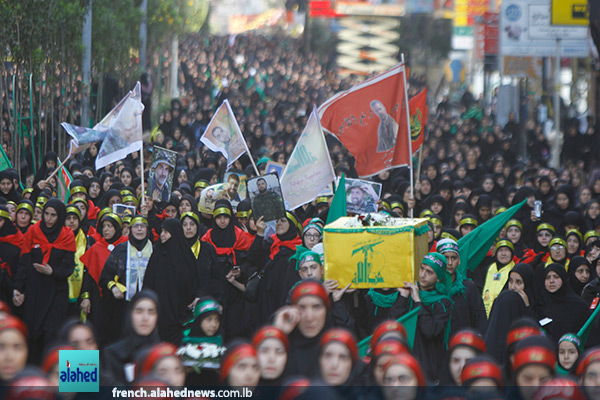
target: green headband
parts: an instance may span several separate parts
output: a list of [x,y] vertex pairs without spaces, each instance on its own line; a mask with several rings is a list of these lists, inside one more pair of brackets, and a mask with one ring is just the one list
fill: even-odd
[[572,333],[568,333],[564,335],[559,339],[558,344],[560,345],[561,342],[567,341],[573,343],[576,347],[580,355],[583,351],[584,350],[582,345],[581,340],[578,336]]
[[298,245],[296,248],[296,252],[289,260],[296,260],[296,271],[298,271],[302,265],[304,263],[308,261],[314,261],[321,265],[322,265],[321,256],[317,253],[310,250],[302,245]]
[[424,258],[422,263],[432,268],[436,274],[439,280],[445,285],[447,281],[447,277],[448,273],[446,269],[447,265],[447,261],[446,257],[441,254],[437,252],[432,252],[427,254]]

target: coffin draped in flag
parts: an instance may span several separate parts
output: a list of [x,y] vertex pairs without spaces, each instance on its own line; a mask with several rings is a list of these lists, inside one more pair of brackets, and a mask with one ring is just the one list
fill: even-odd
[[322,127],[336,136],[355,158],[356,162],[355,168],[360,177],[369,177],[387,169],[409,164],[411,155],[406,93],[406,66],[402,63],[395,67],[356,86],[337,94],[318,108]]
[[60,124],[72,138],[70,150],[71,156],[80,152],[95,142],[102,142],[96,160],[95,168],[99,170],[109,164],[124,158],[129,154],[142,149],[143,145],[142,138],[142,115],[144,108],[141,99],[141,86],[138,81],[135,88],[131,91],[97,124],[91,129],[64,123]]
[[220,152],[227,160],[227,166],[228,168],[243,154],[248,151],[247,145],[227,99],[223,103],[217,110],[203,134],[200,141],[210,149],[215,152]]
[[282,193],[286,203],[286,209],[292,210],[305,204],[316,198],[323,189],[335,179],[335,175],[323,133],[315,109],[309,116],[307,124],[295,147],[285,168],[280,178]]
[[427,89],[424,90],[412,97],[409,102],[410,121],[412,146],[412,152],[415,153],[423,144],[428,115],[427,98]]

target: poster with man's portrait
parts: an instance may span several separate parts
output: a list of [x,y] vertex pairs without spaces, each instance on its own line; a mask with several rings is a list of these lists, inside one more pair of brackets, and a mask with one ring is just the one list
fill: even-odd
[[177,157],[177,153],[170,150],[155,146],[153,149],[152,165],[149,171],[149,182],[147,192],[147,194],[155,201],[169,202],[173,186],[174,173]]
[[225,183],[219,183],[206,187],[202,192],[200,198],[198,202],[198,208],[199,212],[204,213],[211,214],[213,213],[216,201],[220,199],[225,198]]
[[378,207],[377,203],[379,200],[381,195],[382,185],[379,183],[356,179],[346,178],[345,183],[347,212],[350,213],[360,214],[377,212]]
[[245,174],[233,172],[229,172],[224,175],[224,191],[225,199],[229,200],[232,205],[235,209],[239,203],[246,198],[246,181],[247,177]]
[[205,145],[211,150],[215,152],[220,152],[227,160],[227,164],[228,168],[243,154],[247,151],[245,140],[235,118],[234,114],[230,107],[228,100],[225,100],[215,113],[200,140]]
[[283,201],[282,194],[278,178],[276,173],[268,174],[248,180],[248,195],[250,199],[252,207],[253,215],[256,222],[262,215],[265,222],[276,220],[285,217],[285,209]]

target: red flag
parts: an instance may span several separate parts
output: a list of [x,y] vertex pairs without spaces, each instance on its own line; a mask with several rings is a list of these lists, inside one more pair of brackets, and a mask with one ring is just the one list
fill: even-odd
[[424,140],[425,128],[428,116],[427,97],[427,88],[411,98],[409,102],[410,120],[411,131],[412,151],[414,154],[422,145]]
[[356,162],[355,168],[359,176],[366,177],[374,175],[384,170],[403,165],[408,165],[410,161],[409,140],[407,114],[406,110],[405,65],[401,63],[395,67],[362,83],[336,95],[324,103],[318,110],[323,128],[336,136],[355,158]]

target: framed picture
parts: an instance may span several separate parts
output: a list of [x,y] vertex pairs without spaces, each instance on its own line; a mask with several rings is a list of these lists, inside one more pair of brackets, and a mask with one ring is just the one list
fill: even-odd
[[266,222],[276,220],[285,216],[285,209],[278,177],[275,172],[248,180],[248,193],[252,208],[255,222],[262,216]]
[[117,215],[122,219],[125,216],[134,216],[136,213],[136,207],[122,204],[113,204],[113,213]]
[[216,201],[223,198],[225,190],[224,189],[225,183],[220,183],[218,184],[212,185],[205,188],[202,192],[200,198],[198,202],[198,208],[199,212],[203,213],[212,214]]
[[173,186],[174,172],[178,153],[173,151],[155,146],[153,149],[152,165],[149,171],[149,181],[147,193],[153,200],[157,201],[168,202],[170,199],[171,193]]
[[247,177],[245,174],[233,172],[227,172],[224,176],[224,190],[225,198],[229,200],[235,209],[242,200],[246,199],[247,187],[246,181]]
[[272,173],[277,173],[277,177],[281,177],[284,169],[285,169],[285,164],[278,163],[273,161],[268,161],[266,165],[265,174]]
[[382,187],[380,183],[356,179],[346,179],[345,182],[347,213],[363,214],[366,213],[377,212],[378,207],[377,203],[380,199]]

